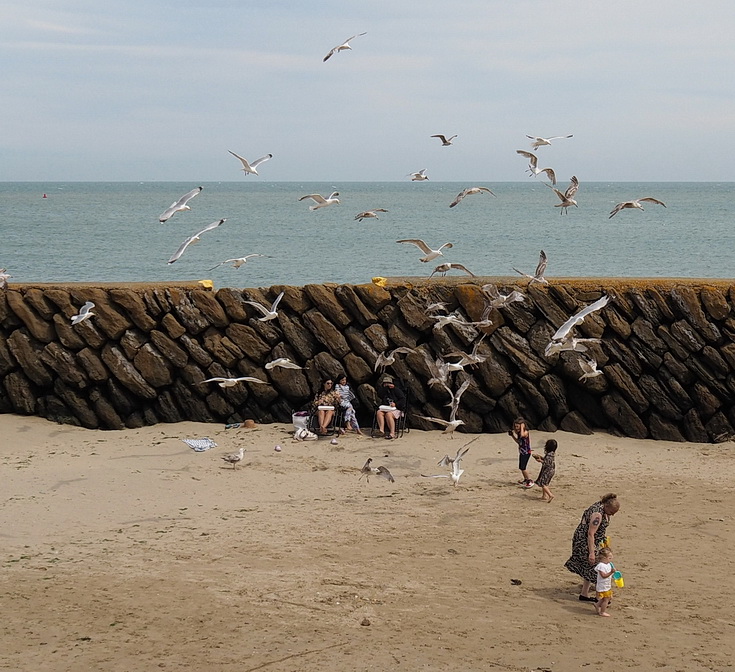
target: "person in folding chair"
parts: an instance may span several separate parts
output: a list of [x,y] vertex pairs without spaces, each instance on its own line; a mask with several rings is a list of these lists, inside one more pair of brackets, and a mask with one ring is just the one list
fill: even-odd
[[406,407],[406,397],[405,393],[400,386],[396,385],[393,377],[387,374],[383,374],[379,379],[378,384],[377,394],[380,401],[380,405],[376,412],[376,419],[378,430],[387,439],[392,439],[396,438],[396,428],[397,422],[405,411]]
[[327,434],[330,423],[334,417],[336,409],[340,406],[341,398],[339,393],[334,389],[334,382],[332,378],[327,378],[322,383],[321,389],[315,396],[311,404],[311,410],[317,425],[315,429],[316,433],[323,436]]

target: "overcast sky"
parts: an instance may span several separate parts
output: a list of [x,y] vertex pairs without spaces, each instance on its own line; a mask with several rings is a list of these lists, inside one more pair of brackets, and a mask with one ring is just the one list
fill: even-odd
[[[249,0],[29,0],[0,4],[0,181],[215,181],[219,180],[368,181],[407,180],[406,174],[425,167],[432,180],[492,182],[524,180],[525,162],[514,150],[531,148],[525,135],[575,135],[538,150],[540,167],[553,166],[562,182],[574,173],[585,181],[733,181],[730,165],[735,133],[735,11],[731,0],[706,0],[697,4],[648,0],[553,0],[476,1],[402,0],[371,1]],[[244,176],[229,149],[252,160],[269,152],[275,157],[259,167],[260,177]],[[352,42],[353,49],[321,61],[329,50],[353,34],[366,31]],[[452,147],[442,147],[430,134],[459,134]]]

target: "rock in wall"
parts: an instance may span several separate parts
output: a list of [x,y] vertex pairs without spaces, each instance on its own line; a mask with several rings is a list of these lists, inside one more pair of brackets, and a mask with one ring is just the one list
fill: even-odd
[[[469,379],[456,415],[466,423],[458,431],[502,432],[520,415],[534,428],[589,433],[599,428],[630,437],[717,443],[735,436],[735,322],[732,312],[735,288],[726,280],[562,279],[544,285],[506,278],[430,279],[403,278],[375,284],[283,286],[255,289],[211,289],[200,284],[50,285],[10,285],[0,292],[0,412],[30,414],[91,428],[115,429],[186,420],[227,423],[253,418],[262,423],[290,422],[292,411],[306,406],[324,379],[345,371],[365,410],[374,408],[377,358],[400,346],[411,350],[397,355],[387,371],[402,380],[411,397],[409,425],[427,430],[438,427],[418,415],[447,419],[452,395]],[[606,294],[611,301],[574,328],[575,336],[590,339],[587,352],[564,351],[546,356],[545,349],[555,331],[573,314]],[[489,282],[505,293],[517,288],[525,299],[494,308],[483,285]],[[277,319],[264,321],[248,300],[269,305],[283,291]],[[253,376],[268,384],[243,383],[223,388],[205,378]],[[93,317],[73,326],[69,319],[86,300],[94,303]],[[601,375],[582,379],[581,358],[595,359]],[[286,357],[303,369],[265,368],[268,361]],[[461,370],[444,370],[444,362],[458,363],[464,354],[468,360]]]

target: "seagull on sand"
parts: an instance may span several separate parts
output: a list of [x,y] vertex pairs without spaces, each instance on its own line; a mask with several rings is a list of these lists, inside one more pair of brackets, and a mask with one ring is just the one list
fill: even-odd
[[563,193],[551,185],[546,184],[546,186],[553,190],[557,195],[561,201],[561,203],[555,204],[554,207],[561,207],[560,214],[564,214],[570,206],[578,207],[577,201],[573,198],[579,187],[579,182],[576,176],[572,176],[570,179],[570,184],[566,191]]
[[449,146],[453,144],[452,141],[454,138],[458,137],[456,134],[451,136],[448,138],[441,134],[436,134],[434,135],[429,136],[433,138],[438,138],[442,141],[442,146]]
[[408,174],[411,178],[411,181],[422,181],[429,180],[429,178],[426,174],[426,169],[421,169],[420,171]]
[[576,339],[572,337],[571,330],[584,321],[585,317],[607,305],[609,301],[609,296],[605,295],[593,303],[587,306],[563,323],[552,337],[545,350],[545,355],[549,356],[557,352],[564,350],[586,351],[587,347],[582,344],[588,342],[599,342],[599,339]]
[[274,319],[278,316],[277,309],[278,305],[283,297],[285,292],[283,290],[276,298],[269,309],[264,306],[259,302],[247,300],[243,300],[243,302],[252,306],[258,310],[263,316],[257,319],[260,321],[269,321]]
[[264,365],[264,369],[271,370],[277,367],[291,369],[303,369],[303,367],[294,363],[288,358],[280,357],[268,362]]
[[230,150],[227,151],[240,160],[243,166],[242,170],[246,174],[250,174],[259,175],[256,169],[258,165],[272,158],[273,155],[270,153],[252,162],[249,162],[243,157]]
[[201,230],[186,239],[179,247],[167,263],[171,264],[177,261],[181,257],[188,247],[190,245],[199,242],[201,234],[216,228],[226,221],[226,219],[222,219],[215,222],[213,222]]
[[395,355],[400,354],[408,354],[414,351],[411,347],[397,347],[389,353],[379,353],[375,363],[374,370],[377,372],[379,368],[383,372],[387,366],[392,366],[395,362]]
[[0,289],[3,289],[7,287],[7,280],[13,276],[7,273],[5,268],[0,268]]
[[555,172],[550,168],[538,169],[538,159],[535,154],[522,150],[516,150],[516,153],[523,156],[529,160],[529,166],[528,168],[529,176],[537,176],[542,173],[545,173],[552,184],[556,186],[556,179]]
[[571,135],[557,136],[552,136],[548,138],[539,137],[527,135],[525,136],[533,141],[531,148],[533,149],[537,149],[542,146],[552,145],[551,141],[557,139],[562,139],[571,138],[574,136],[570,134]]
[[438,273],[444,276],[451,270],[460,270],[468,274],[470,276],[475,277],[477,276],[473,273],[462,264],[458,263],[444,263],[435,267],[429,277],[433,277],[434,274]]
[[469,195],[477,194],[485,192],[490,193],[493,197],[495,195],[489,188],[483,187],[471,187],[465,189],[457,195],[457,196],[454,200],[449,206],[451,208],[455,207],[462,199]]
[[211,271],[214,270],[220,266],[231,263],[233,268],[238,269],[243,265],[251,258],[262,257],[266,257],[266,255],[254,253],[238,258],[228,259],[207,270]]
[[579,361],[580,368],[583,372],[579,379],[580,382],[585,379],[598,376],[604,373],[597,368],[597,362],[594,358],[582,356]]
[[196,196],[202,191],[203,187],[199,186],[186,194],[176,201],[166,210],[159,216],[159,222],[165,222],[177,212],[192,209],[186,203]]
[[547,257],[544,251],[541,249],[538,264],[534,273],[534,275],[530,275],[519,270],[513,267],[513,270],[523,276],[530,278],[529,286],[534,282],[538,282],[544,284],[548,284],[548,281],[543,277],[547,266]]
[[339,204],[340,202],[338,198],[340,192],[333,191],[326,199],[319,194],[312,194],[306,195],[298,199],[300,201],[307,199],[311,199],[317,204],[308,207],[312,211],[335,204]]
[[381,208],[376,208],[376,209],[365,211],[357,214],[354,219],[358,221],[361,221],[366,218],[371,218],[380,219],[377,213],[380,212],[388,212],[388,210]]
[[92,301],[86,301],[80,309],[78,314],[71,317],[71,324],[75,325],[95,315],[95,313],[91,312],[95,305]]
[[641,206],[641,202],[651,202],[666,207],[666,205],[661,201],[652,197],[646,197],[637,199],[620,203],[619,203],[614,207],[609,216],[610,219],[622,210],[630,208],[643,210],[645,209]]
[[430,248],[423,240],[417,239],[403,239],[395,241],[398,243],[409,243],[418,247],[421,251],[425,253],[425,256],[420,258],[421,262],[426,263],[440,256],[443,256],[442,250],[445,248],[452,248],[453,244],[448,242],[444,244],[437,249]]
[[217,382],[221,388],[226,388],[233,387],[242,382],[246,382],[266,384],[268,383],[257,378],[246,376],[234,378],[219,377],[215,377],[201,381],[201,384],[212,382]]
[[349,42],[359,36],[363,36],[367,33],[365,32],[352,36],[339,45],[331,49],[323,59],[323,62],[325,62],[334,54],[344,50],[352,50],[352,48],[349,44]]
[[369,484],[369,477],[372,475],[376,475],[385,479],[392,483],[396,481],[387,468],[381,465],[375,468],[371,467],[372,458],[368,458],[361,470],[361,477],[357,480],[361,480],[364,476]]
[[238,453],[234,453],[222,456],[221,457],[224,461],[233,465],[233,469],[236,468],[237,464],[243,460],[244,456],[244,449],[245,448],[241,447]]

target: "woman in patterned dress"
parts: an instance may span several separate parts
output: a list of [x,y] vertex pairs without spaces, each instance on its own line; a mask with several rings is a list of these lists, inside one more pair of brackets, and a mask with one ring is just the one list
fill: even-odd
[[616,494],[610,493],[603,496],[600,500],[585,510],[579,524],[574,533],[572,541],[572,554],[564,566],[571,572],[579,575],[583,580],[582,588],[579,597],[580,601],[596,602],[596,596],[589,596],[590,585],[596,585],[596,573],[594,568],[596,563],[596,552],[606,537],[606,530],[612,516],[619,511],[620,505]]

